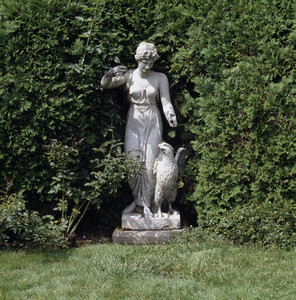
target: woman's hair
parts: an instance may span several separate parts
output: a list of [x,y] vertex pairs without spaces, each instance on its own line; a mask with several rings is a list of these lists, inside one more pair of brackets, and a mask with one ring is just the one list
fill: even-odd
[[155,47],[154,44],[143,42],[141,43],[140,43],[136,50],[135,58],[137,61],[144,60],[152,60],[155,62],[159,57],[159,56]]

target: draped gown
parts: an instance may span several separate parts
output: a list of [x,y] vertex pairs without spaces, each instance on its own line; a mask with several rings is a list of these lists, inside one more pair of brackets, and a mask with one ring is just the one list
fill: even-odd
[[132,70],[127,83],[128,95],[130,106],[127,117],[127,122],[125,136],[125,152],[131,157],[139,159],[144,169],[136,176],[129,179],[129,184],[132,191],[135,203],[136,204],[143,207],[151,207],[155,186],[155,179],[153,175],[153,165],[158,154],[158,145],[162,140],[162,135],[163,127],[160,112],[157,106],[158,94],[157,87],[152,85],[145,79],[140,79],[134,76],[134,72]]

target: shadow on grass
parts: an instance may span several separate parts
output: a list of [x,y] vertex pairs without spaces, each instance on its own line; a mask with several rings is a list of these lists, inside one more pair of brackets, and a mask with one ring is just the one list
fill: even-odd
[[52,263],[60,262],[64,262],[68,260],[70,256],[69,250],[70,251],[72,250],[70,249],[58,249],[40,250],[35,249],[31,250],[26,250],[24,251],[25,255],[30,256],[38,257],[40,258],[39,262],[40,262],[44,265],[48,265]]

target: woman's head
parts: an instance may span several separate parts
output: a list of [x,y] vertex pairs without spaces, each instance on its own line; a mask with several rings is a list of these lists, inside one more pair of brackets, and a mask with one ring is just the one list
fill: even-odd
[[140,43],[136,50],[135,58],[138,62],[142,60],[152,60],[154,63],[159,57],[159,56],[155,47],[154,44],[143,42],[141,43]]

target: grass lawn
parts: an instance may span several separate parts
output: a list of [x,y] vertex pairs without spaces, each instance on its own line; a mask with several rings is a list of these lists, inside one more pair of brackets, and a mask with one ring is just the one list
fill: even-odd
[[0,299],[208,299],[282,299],[296,299],[296,250],[289,251],[281,250],[266,250],[253,246],[237,246],[216,242],[188,242],[184,240],[167,245],[151,246],[128,246],[109,244],[102,244],[85,246],[68,250],[51,250],[8,252],[4,251],[0,252]]

